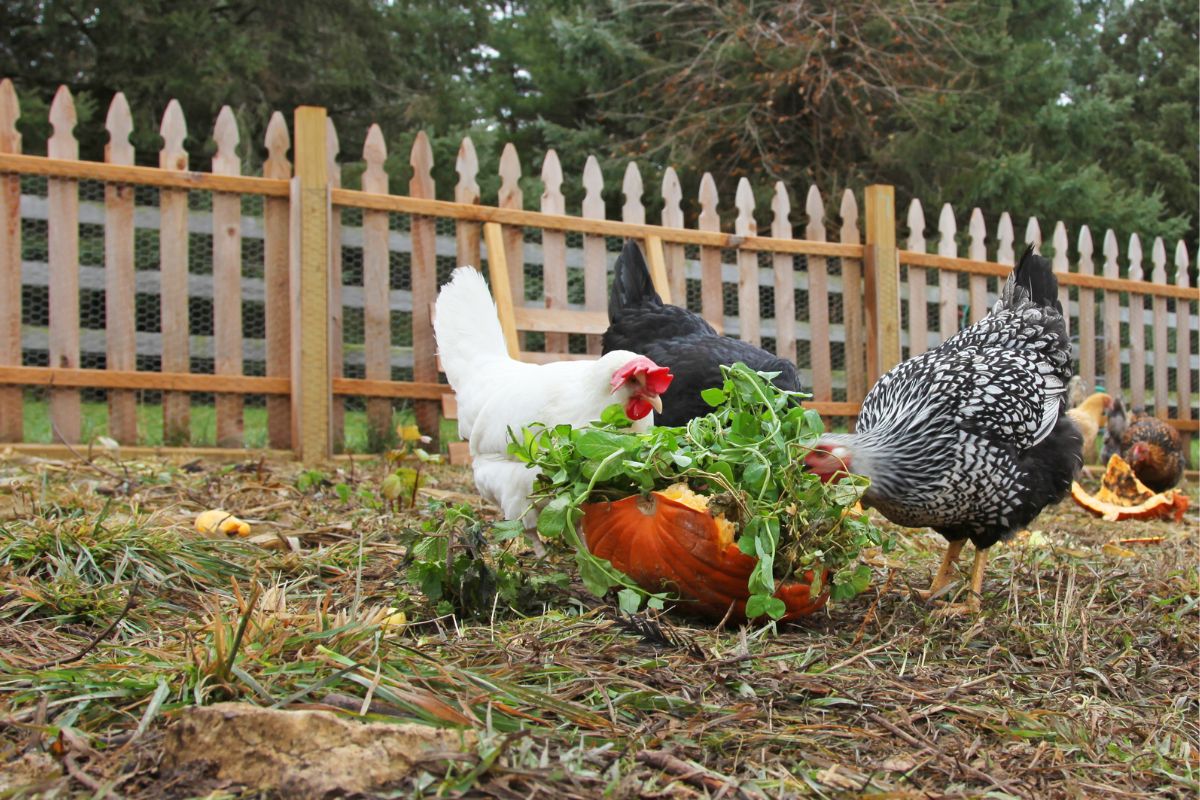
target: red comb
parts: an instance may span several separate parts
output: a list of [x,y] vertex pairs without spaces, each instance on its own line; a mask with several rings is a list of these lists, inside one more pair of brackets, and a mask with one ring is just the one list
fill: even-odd
[[646,378],[646,387],[652,394],[661,395],[668,388],[673,378],[669,368],[660,366],[645,356],[636,356],[625,364],[612,375],[611,384],[613,391],[626,383],[632,376],[644,374]]

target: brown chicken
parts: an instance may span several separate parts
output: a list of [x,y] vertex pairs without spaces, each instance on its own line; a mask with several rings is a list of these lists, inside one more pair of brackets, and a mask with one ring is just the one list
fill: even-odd
[[1135,412],[1129,418],[1127,427],[1120,441],[1120,452],[1123,459],[1129,463],[1138,479],[1155,492],[1162,492],[1172,488],[1180,481],[1185,467],[1185,457],[1179,433],[1174,427],[1155,417]]
[[1096,461],[1096,449],[1095,444],[1100,428],[1105,427],[1107,423],[1106,415],[1114,406],[1112,397],[1102,392],[1096,392],[1066,412],[1076,425],[1083,437],[1083,464],[1090,464]]

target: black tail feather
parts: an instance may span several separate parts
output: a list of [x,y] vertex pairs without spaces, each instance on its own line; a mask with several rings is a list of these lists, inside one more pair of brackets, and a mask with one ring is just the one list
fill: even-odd
[[623,250],[614,265],[614,280],[611,288],[608,309],[609,320],[611,324],[619,319],[626,309],[648,305],[662,306],[661,299],[655,290],[643,255],[635,240],[626,240]]
[[1022,256],[1010,279],[1014,285],[1028,293],[1032,301],[1039,306],[1053,308],[1062,313],[1062,309],[1058,299],[1058,283],[1052,269],[1051,261],[1035,253],[1031,243]]

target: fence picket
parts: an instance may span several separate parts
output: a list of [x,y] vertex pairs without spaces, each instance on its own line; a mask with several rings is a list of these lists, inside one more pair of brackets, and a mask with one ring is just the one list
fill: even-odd
[[[1136,409],[1145,409],[1145,322],[1144,318],[1145,296],[1140,294],[1128,293],[1129,312],[1130,384],[1131,404]],[[1142,266],[1143,255],[1140,239],[1135,233],[1130,238],[1127,253],[1129,264],[1128,279],[1141,282],[1145,279]]]
[[1015,265],[1014,250],[1014,232],[1010,214],[1006,210],[1000,216],[997,228],[997,262],[1006,265]]
[[[739,335],[742,340],[757,346],[761,345],[760,320],[760,306],[757,252],[739,249],[736,255],[738,267],[738,301],[740,328]],[[757,225],[754,217],[755,199],[748,179],[744,177],[739,180],[735,196],[736,217],[734,231],[737,236],[757,236]]]
[[[566,243],[565,232],[544,230],[542,234],[543,260],[542,266],[546,307],[550,309],[567,309],[568,281],[566,265]],[[552,148],[545,154],[541,176],[544,188],[541,198],[541,211],[548,214],[565,215],[565,199],[561,190],[563,179],[562,169],[556,152]],[[545,348],[547,352],[568,353],[568,335],[564,333],[546,332],[545,337]]]
[[[605,238],[601,235],[585,234],[583,240],[584,281],[585,293],[585,309],[591,311],[605,311],[607,307],[607,276],[608,270]],[[585,194],[582,204],[582,217],[589,219],[605,219],[605,205],[603,199],[603,176],[597,159],[589,154],[581,179]],[[587,353],[595,355],[599,354],[602,348],[601,335],[593,334],[587,336]]]
[[[774,303],[776,327],[776,342],[775,347],[777,355],[793,363],[797,361],[797,353],[794,287],[795,283],[795,257],[790,253],[773,253],[772,259],[774,286]],[[772,200],[773,219],[771,229],[771,236],[778,239],[793,239],[793,231],[789,216],[791,207],[787,189],[782,181],[777,180]]]
[[[525,268],[523,230],[520,226],[506,225],[503,229],[504,248],[514,303],[518,306],[526,306],[525,283]],[[520,188],[521,168],[520,160],[514,144],[509,142],[503,148],[499,164],[499,173],[501,180],[498,197],[498,206],[502,208],[523,209],[523,193]],[[524,349],[525,335],[520,331],[518,338],[520,349]]]
[[[957,333],[959,325],[958,288],[958,273],[947,270],[938,270],[939,298],[939,335],[942,342]],[[954,212],[949,203],[944,203],[939,215],[938,230],[939,234],[938,255],[946,257],[957,257],[957,243],[955,239],[957,228]]]
[[[291,305],[289,285],[289,211],[287,198],[267,197],[264,204],[264,264],[266,359],[265,372],[268,377],[290,377],[290,355]],[[263,164],[263,177],[289,180],[293,174],[287,156],[290,140],[286,119],[277,110],[270,118],[264,140],[268,155]],[[287,449],[291,448],[291,427],[290,398],[282,396],[268,396],[266,400],[268,445],[272,448]],[[331,305],[340,323],[340,269],[334,269],[332,257],[338,257],[340,267],[340,247],[333,247],[331,251],[331,273]],[[341,376],[340,357],[335,358],[336,366],[332,367],[334,376]],[[341,337],[335,335],[332,341],[339,357]],[[338,437],[342,429],[340,424],[334,424],[334,436]],[[333,242],[341,241],[339,236],[331,236]]]
[[[1192,300],[1174,299],[1176,318],[1175,324],[1176,346],[1176,395],[1178,399],[1176,417],[1182,420],[1192,420],[1191,350]],[[1176,269],[1175,285],[1181,289],[1186,289],[1189,285],[1189,257],[1185,242],[1180,240],[1175,248],[1174,261]],[[1190,454],[1192,435],[1184,433],[1183,438],[1184,452]]]
[[[392,381],[390,354],[392,342],[390,307],[390,259],[388,243],[389,215],[386,211],[364,210],[362,223],[363,241],[363,280],[365,379]],[[374,123],[369,129],[363,146],[363,159],[366,165],[362,178],[363,191],[381,194],[389,194],[389,179],[384,167],[387,155],[386,144],[380,127]],[[369,398],[366,404],[369,443],[378,445],[391,439],[392,403],[388,398]]]
[[[0,175],[0,256],[0,366],[20,366],[22,362],[21,327],[22,314],[21,303],[22,289],[21,250],[20,175]],[[0,153],[17,154],[21,153],[21,135],[16,126],[20,113],[19,101],[11,80],[4,78],[0,83]],[[0,442],[18,442],[23,440],[23,389],[17,386],[0,386]]]
[[[432,311],[438,288],[436,253],[436,221],[433,217],[414,215],[411,219],[412,247],[411,285],[413,294],[411,319],[413,350],[413,379],[417,382],[436,383],[438,379],[437,357],[432,324]],[[414,139],[409,162],[414,172],[409,185],[409,196],[417,198],[436,200],[436,187],[432,176],[433,156],[429,138],[424,131],[419,131]],[[418,429],[431,440],[430,446],[436,450],[439,446],[439,417],[440,403],[435,400],[413,400],[413,409]]]
[[[214,295],[213,311],[215,362],[215,373],[219,375],[243,375],[243,345],[241,269],[241,196],[237,194],[213,193],[213,232],[212,236]],[[226,105],[219,111],[214,130],[214,139],[218,147],[212,163],[213,174],[238,175],[241,171],[240,159],[236,152],[239,137],[236,120],[230,107]],[[243,396],[228,393],[215,396],[217,445],[223,447],[241,447],[244,439]]]
[[645,209],[641,200],[644,189],[640,171],[636,163],[631,161],[627,165],[622,184],[622,191],[625,201],[622,210],[622,221],[637,224],[645,224]]
[[[1119,293],[1105,289],[1103,304],[1103,317],[1102,326],[1104,341],[1105,363],[1105,386],[1108,393],[1116,395],[1123,392],[1120,352],[1120,304]],[[1110,229],[1106,231],[1103,246],[1104,263],[1103,268],[1103,277],[1116,279],[1120,276],[1117,261],[1119,250],[1115,233]]]
[[[51,366],[61,368],[79,368],[79,181],[51,177],[48,182],[48,199],[50,214],[47,234],[50,275],[49,300],[50,328],[49,356]],[[48,142],[48,155],[52,158],[78,160],[78,143],[73,133],[76,123],[76,112],[72,96],[66,86],[60,86],[52,102],[49,119],[54,131]],[[69,443],[79,442],[81,434],[81,395],[77,389],[50,389],[50,419],[55,439]]]
[[[136,371],[134,237],[134,189],[131,185],[108,183],[105,188],[105,299],[106,367],[111,370]],[[106,163],[130,165],[134,164],[134,151],[129,139],[132,128],[132,116],[125,96],[119,92],[111,100],[106,122],[109,141],[104,149]],[[136,393],[128,390],[110,390],[108,394],[108,434],[119,442],[135,446],[137,439]]]
[[[1153,381],[1155,414],[1161,419],[1169,419],[1169,378],[1167,298],[1155,295],[1152,299],[1153,353],[1154,358]],[[1151,260],[1153,265],[1150,281],[1159,285],[1167,285],[1165,266],[1166,262],[1165,246],[1161,237],[1156,237],[1153,243]]]
[[[455,169],[459,178],[454,191],[455,202],[474,205],[480,203],[480,189],[476,180],[479,169],[478,160],[472,140],[464,136],[457,154]],[[471,220],[458,219],[456,223],[456,267],[469,265],[481,270],[481,227],[479,223]]]
[[[841,263],[843,303],[843,317],[845,333],[844,352],[846,371],[846,400],[852,402],[862,401],[867,391],[866,366],[866,341],[863,304],[863,283],[862,264],[858,259],[842,258]],[[840,212],[841,221],[840,242],[850,244],[859,244],[861,237],[858,225],[858,208],[856,198],[851,189],[846,189],[843,194]]]
[[[928,348],[926,272],[925,268],[907,265],[907,280],[909,289],[908,304],[908,338],[909,348],[908,357],[912,357],[924,352]],[[920,200],[915,197],[910,204],[907,219],[909,233],[906,244],[908,250],[922,253],[926,252],[927,246],[924,234],[925,220],[923,209]]]
[[[1056,222],[1052,236],[1053,255],[1051,260],[1053,273],[1060,274],[1069,272],[1068,239],[1065,224],[1060,220]],[[1058,299],[1063,311],[1064,321],[1069,338],[1072,330],[1071,317],[1072,318],[1069,291],[1069,287],[1060,283],[1058,291]],[[1091,384],[1086,387],[1091,391]]]
[[[987,261],[986,242],[986,227],[981,209],[977,207],[972,210],[969,221],[968,230],[969,241],[968,250],[968,258],[979,261]],[[970,324],[974,324],[986,316],[988,307],[988,277],[971,273],[969,277],[969,294]]]
[[[330,378],[344,377],[344,317],[343,294],[342,212],[338,206],[330,206],[329,240],[330,254],[329,258],[330,360]],[[326,117],[326,138],[327,178],[331,188],[340,188],[342,184],[341,169],[337,159],[340,151],[340,144],[333,121]],[[345,405],[343,396],[334,395],[330,400],[330,421],[333,453],[343,452],[345,448]],[[283,239],[284,286],[290,298],[290,274],[286,239]],[[286,235],[289,220],[287,204],[283,203],[283,229]],[[290,314],[288,325],[280,336],[287,339],[290,349]],[[286,423],[288,448],[290,446],[290,419]],[[281,405],[285,412],[289,411],[290,399]],[[268,323],[268,337],[270,337],[270,328]],[[290,362],[286,368],[290,371]]]
[[1024,240],[1026,245],[1033,245],[1035,249],[1039,249],[1043,241],[1040,229],[1040,224],[1036,217],[1030,217],[1027,223]]
[[[1079,366],[1078,373],[1086,386],[1093,389],[1097,386],[1096,379],[1096,319],[1095,290],[1084,287],[1078,287],[1079,324]],[[1094,248],[1089,226],[1082,225],[1077,241],[1078,257],[1078,272],[1082,275],[1094,275],[1093,255]]]
[[[685,251],[682,245],[664,242],[664,260],[673,304],[687,308],[687,286],[684,263]],[[662,186],[663,208],[661,218],[661,226],[671,228],[684,228],[684,218],[681,206],[682,200],[682,188],[676,172],[673,167],[667,167],[663,176]]]
[[[825,257],[808,255],[807,259],[808,285],[808,311],[810,323],[810,356],[812,371],[812,387],[813,399],[818,402],[832,401],[832,373],[829,322],[828,263]],[[806,200],[806,214],[808,218],[805,236],[812,241],[826,241],[825,213],[823,199],[816,185],[811,185]]]
[[[161,189],[160,194],[160,298],[162,342],[162,370],[168,372],[190,372],[188,289],[189,236],[188,231],[188,194],[187,190]],[[165,109],[160,127],[163,144],[159,157],[159,165],[162,169],[183,171],[188,169],[188,156],[183,146],[187,131],[181,107],[177,100],[171,100]],[[163,443],[169,445],[182,445],[190,442],[190,395],[182,392],[163,392]]]
[[[701,314],[719,334],[724,332],[724,293],[721,264],[722,255],[720,249],[709,246],[701,246],[700,251],[701,277]],[[715,181],[707,171],[703,176],[700,184],[699,193],[700,212],[698,218],[698,229],[708,231],[720,231],[720,220],[717,208],[719,200]]]

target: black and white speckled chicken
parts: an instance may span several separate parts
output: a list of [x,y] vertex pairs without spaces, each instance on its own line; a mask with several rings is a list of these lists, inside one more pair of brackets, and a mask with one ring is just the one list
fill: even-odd
[[1050,262],[1028,250],[1009,277],[1001,297],[988,316],[929,351],[896,366],[877,382],[863,402],[855,434],[824,436],[805,462],[812,471],[829,481],[845,470],[868,476],[871,482],[863,500],[897,525],[933,528],[950,542],[945,557],[926,598],[937,596],[951,579],[959,553],[968,539],[976,546],[970,593],[965,603],[950,608],[978,612],[987,548],[1030,523],[1046,506],[1063,498],[1081,464],[1081,435],[1065,413],[1070,367],[1070,347]]

